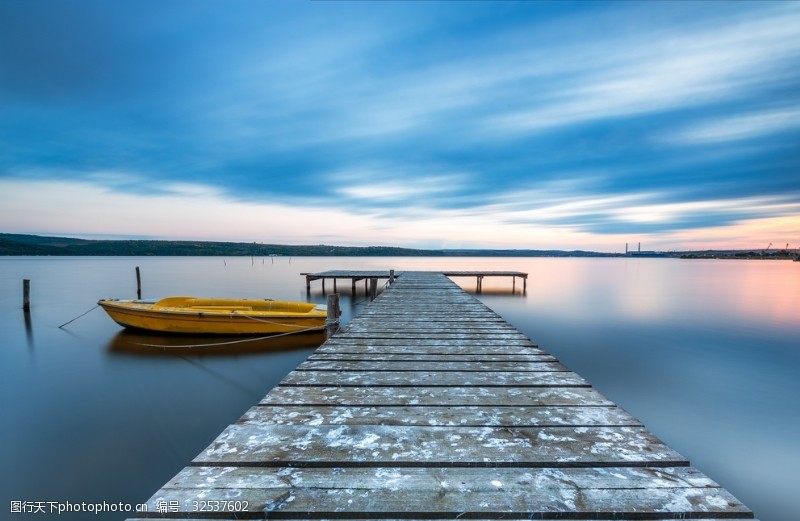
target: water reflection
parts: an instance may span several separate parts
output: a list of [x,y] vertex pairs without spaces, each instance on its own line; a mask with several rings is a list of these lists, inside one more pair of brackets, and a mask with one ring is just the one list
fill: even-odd
[[34,347],[33,334],[33,329],[31,315],[31,311],[27,309],[23,311],[27,343],[29,347],[32,351]]
[[162,335],[125,329],[116,334],[107,345],[107,351],[114,354],[140,356],[178,355],[189,356],[227,356],[266,352],[278,352],[317,347],[325,341],[325,332],[310,332],[299,334],[252,337],[173,335]]
[[[527,297],[512,296],[510,279],[485,279],[480,299],[645,424],[653,432],[750,507],[762,521],[781,521],[800,508],[794,480],[800,459],[795,440],[800,424],[796,398],[800,393],[800,305],[800,263],[777,261],[683,261],[675,259],[427,258],[298,258],[277,257],[264,264],[248,258],[180,258],[0,258],[0,334],[0,393],[4,418],[0,451],[0,499],[51,499],[139,502],[149,497],[299,364],[323,341],[322,335],[266,339],[234,345],[208,346],[234,338],[174,337],[122,331],[103,313],[90,313],[65,329],[57,326],[103,296],[133,297],[130,274],[135,265],[141,265],[151,297],[202,294],[326,302],[317,286],[309,298],[301,273],[338,269],[387,270],[509,270],[529,272]],[[26,277],[48,290],[30,315],[19,321],[18,285]],[[343,325],[370,305],[360,283],[354,296],[348,283],[339,285]],[[476,279],[460,277],[454,281],[473,294]],[[72,469],[69,480],[52,469]]]

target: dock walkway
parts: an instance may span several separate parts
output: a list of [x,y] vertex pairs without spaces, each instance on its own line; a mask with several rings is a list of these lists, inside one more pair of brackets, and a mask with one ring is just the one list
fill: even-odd
[[287,377],[149,500],[147,518],[450,519],[749,519],[752,512],[625,412],[440,272],[407,272]]

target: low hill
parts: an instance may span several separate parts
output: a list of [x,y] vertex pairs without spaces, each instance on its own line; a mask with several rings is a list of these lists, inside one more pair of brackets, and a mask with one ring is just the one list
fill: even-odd
[[454,256],[462,257],[473,256],[537,257],[592,256],[617,256],[613,254],[581,251],[506,249],[502,250],[463,249],[428,250],[381,246],[359,247],[319,245],[286,245],[251,243],[196,241],[131,240],[97,240],[0,233],[0,255],[11,256],[268,256],[272,255],[289,256]]

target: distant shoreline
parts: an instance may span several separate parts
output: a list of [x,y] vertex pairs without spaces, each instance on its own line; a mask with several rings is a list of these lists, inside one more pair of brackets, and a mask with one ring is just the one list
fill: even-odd
[[353,246],[306,245],[285,245],[235,242],[146,240],[93,240],[32,235],[0,233],[0,256],[260,256],[313,256],[436,257],[611,257],[648,258],[796,260],[800,257],[797,250],[716,250],[693,251],[608,253],[578,250],[488,249],[417,249],[382,246],[359,247]]

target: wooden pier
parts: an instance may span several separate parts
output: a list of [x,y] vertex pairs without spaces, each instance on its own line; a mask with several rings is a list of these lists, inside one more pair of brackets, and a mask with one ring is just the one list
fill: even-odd
[[581,378],[439,272],[407,272],[279,384],[149,500],[147,518],[235,519],[250,518],[320,519],[702,519],[752,519],[751,511]]
[[352,286],[352,294],[355,295],[356,291],[356,283],[361,280],[365,280],[365,293],[369,294],[371,290],[369,284],[376,288],[378,279],[385,279],[390,283],[394,281],[395,277],[399,277],[399,273],[395,274],[394,270],[360,270],[356,271],[350,270],[328,270],[330,271],[311,273],[301,273],[306,279],[306,289],[310,294],[312,281],[321,280],[322,286],[322,292],[325,293],[325,284],[326,280],[332,280],[333,284],[333,291],[337,292],[337,280],[342,279],[350,279]]
[[[311,281],[322,280],[322,292],[325,293],[325,280],[333,280],[333,291],[337,292],[337,279],[350,279],[352,287],[352,294],[356,294],[356,282],[365,280],[365,293],[370,294],[368,283],[380,279],[385,279],[390,283],[403,272],[394,273],[394,270],[385,271],[343,270],[330,270],[325,272],[307,273],[300,273],[306,277],[306,284],[307,292],[311,292]],[[512,294],[516,289],[516,279],[520,278],[523,282],[523,295],[527,290],[527,273],[516,271],[447,271],[442,273],[448,277],[476,277],[476,293],[482,293],[483,279],[487,277],[512,277]]]
[[523,272],[511,271],[444,271],[443,274],[448,277],[476,277],[477,280],[476,293],[482,293],[483,285],[483,279],[486,277],[512,277],[512,292],[514,292],[516,288],[516,281],[517,277],[521,278],[523,282],[523,294],[525,294],[527,290],[527,280],[528,274]]

